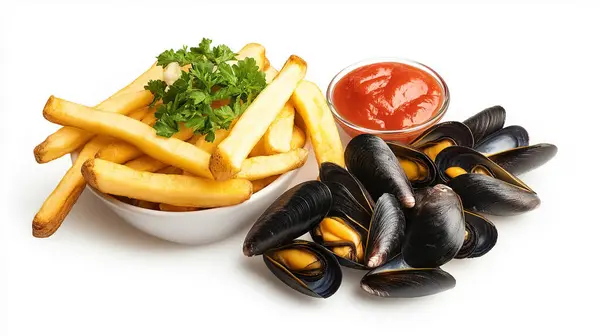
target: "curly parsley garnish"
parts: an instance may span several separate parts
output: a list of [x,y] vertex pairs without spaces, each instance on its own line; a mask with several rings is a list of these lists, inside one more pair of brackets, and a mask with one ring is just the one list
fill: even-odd
[[163,101],[156,111],[157,120],[154,127],[158,135],[165,137],[170,137],[178,131],[180,123],[193,130],[197,134],[205,135],[205,139],[210,142],[214,141],[216,131],[220,129],[229,129],[232,122],[244,112],[247,107],[266,86],[265,74],[260,71],[255,59],[249,57],[236,62],[236,55],[228,46],[220,45],[211,48],[212,40],[204,38],[197,47],[166,50],[157,57],[157,64],[164,68],[176,61],[181,67],[189,66],[189,71],[181,71],[181,75],[171,86],[162,80],[152,80],[144,87],[155,96],[151,106],[155,105],[159,101]]

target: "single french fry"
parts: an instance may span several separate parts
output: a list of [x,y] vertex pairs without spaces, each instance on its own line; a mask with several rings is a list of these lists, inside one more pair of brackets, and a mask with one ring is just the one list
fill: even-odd
[[[99,104],[94,107],[100,110],[122,114],[126,114],[148,105],[153,99],[153,95],[148,91],[143,88],[149,80],[156,79],[162,79],[163,73],[163,69],[155,63],[145,72],[128,85]],[[34,154],[35,158],[38,163],[46,163],[63,156],[74,151],[82,146],[94,136],[94,132],[87,131],[71,127],[62,127],[48,137],[34,149]]]
[[[267,84],[271,83],[276,76],[277,76],[279,72],[273,67],[269,65],[270,66],[265,69],[267,70],[264,70],[265,74],[265,79]],[[270,62],[269,63],[270,65]]]
[[243,162],[248,156],[252,149],[264,134],[271,123],[289,99],[297,85],[304,77],[306,73],[306,62],[298,56],[291,55],[279,74],[275,78],[254,100],[232,128],[229,136],[220,143],[211,157],[209,167],[215,179],[224,180],[232,177],[240,171]]
[[[51,96],[44,109],[44,117],[51,122],[75,127],[111,136],[128,142],[137,147],[144,153],[170,165],[177,167],[203,177],[212,178],[208,165],[210,159],[210,155],[191,144],[173,137],[169,138],[158,136],[152,127],[142,122],[118,114],[101,111]],[[188,138],[194,135],[190,134]]]
[[100,159],[92,159],[85,162],[82,168],[82,173],[89,185],[100,191],[105,193],[158,203],[166,203],[179,206],[186,206],[208,208],[233,205],[241,203],[250,198],[252,193],[252,185],[250,181],[242,179],[232,179],[225,181],[217,181],[199,177],[173,174],[160,174],[136,171],[125,166]]
[[249,154],[248,157],[254,157],[268,155],[265,150],[264,141],[264,137],[261,137],[261,138],[252,149]]
[[184,212],[195,211],[199,209],[198,207],[180,206],[173,205],[164,203],[160,203],[162,204],[159,204],[159,208],[161,211],[174,212]]
[[140,171],[152,172],[156,172],[162,169],[169,167],[169,165],[146,155],[139,157],[124,164],[128,167]]
[[[123,163],[134,159],[143,155],[143,153],[135,146],[123,140],[117,139],[99,151],[96,157],[107,160],[117,163]],[[140,120],[146,125],[153,126],[156,121],[155,113],[149,113]]]
[[214,153],[215,150],[218,145],[228,136],[231,129],[231,125],[229,130],[221,129],[217,130],[215,133],[215,139],[211,142],[206,141],[204,136],[199,139],[195,144],[195,146],[206,152],[210,154]]
[[53,235],[61,225],[85,187],[85,181],[81,173],[81,168],[85,161],[94,157],[99,149],[106,145],[108,138],[103,136],[97,136],[85,145],[75,161],[54,190],[47,198],[35,216],[32,223],[32,233],[34,237],[41,238],[45,238]]
[[280,177],[282,175],[273,175],[275,176],[265,177],[267,178],[251,181],[253,186],[253,193],[256,193],[261,190],[265,188]]
[[332,162],[344,167],[344,150],[334,118],[322,92],[316,84],[305,80],[300,82],[293,93],[292,98],[296,111],[302,119],[306,127],[319,166],[324,162]]
[[305,134],[298,126],[294,126],[292,137],[291,144],[290,146],[292,150],[298,148],[302,148],[304,147],[306,142],[306,138]]
[[291,101],[288,101],[272,123],[271,123],[263,137],[265,152],[268,154],[284,153],[289,151],[291,142],[294,125],[295,110]]
[[147,106],[145,106],[127,115],[129,117],[136,120],[141,120],[145,118],[149,113],[154,114],[155,109],[152,109]]
[[302,148],[298,148],[288,152],[274,155],[253,157],[244,160],[241,171],[235,176],[237,178],[246,179],[251,181],[265,178],[270,176],[282,174],[300,167],[306,162],[308,155],[308,151]]

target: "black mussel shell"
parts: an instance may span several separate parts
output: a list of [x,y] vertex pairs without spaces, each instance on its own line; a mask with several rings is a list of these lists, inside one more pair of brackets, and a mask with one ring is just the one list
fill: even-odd
[[465,221],[473,228],[473,232],[476,233],[475,248],[471,254],[467,257],[472,258],[481,257],[490,251],[496,244],[498,236],[497,230],[494,224],[484,217],[475,213],[469,211],[465,211]]
[[374,210],[375,203],[362,183],[347,170],[344,168],[334,163],[329,162],[325,162],[321,164],[319,172],[319,177],[322,182],[338,182],[345,186],[358,202],[370,213]]
[[[437,170],[433,161],[425,154],[419,150],[399,143],[392,142],[388,142],[388,145],[400,162],[402,167],[414,188],[423,188],[431,185],[437,180]],[[413,172],[414,168],[419,168],[425,170],[425,174],[418,174],[418,172]],[[406,166],[405,168],[403,161],[407,163],[411,166],[409,171]]]
[[397,197],[403,207],[410,208],[414,207],[414,198],[412,186],[398,160],[385,141],[374,135],[366,134],[362,134],[353,138],[348,144],[345,151],[345,160],[348,170],[363,184],[375,202],[379,197],[385,193],[390,193]]
[[490,154],[515,148],[529,145],[529,136],[527,131],[523,127],[514,125],[506,127],[488,136],[476,145],[474,149],[479,152],[486,154]]
[[488,158],[510,173],[516,176],[533,170],[543,165],[552,159],[557,153],[557,147],[552,144],[543,143],[539,144],[511,149],[489,155]]
[[[279,279],[287,285],[297,291],[306,295],[318,298],[327,298],[334,294],[341,285],[342,277],[342,272],[339,264],[336,259],[328,250],[321,246],[312,242],[300,240],[294,240],[293,242],[267,251],[263,254],[263,260],[270,271]],[[310,263],[312,257],[315,261]]]
[[445,122],[439,123],[429,128],[412,141],[410,143],[411,146],[420,149],[434,142],[444,139],[451,140],[455,145],[468,147],[472,147],[474,143],[473,136],[470,129],[463,123],[455,121],[449,121]]
[[387,261],[400,253],[405,236],[406,219],[399,203],[393,195],[389,194],[383,194],[377,202],[369,230],[365,252],[365,262],[368,268],[373,268],[378,267],[387,262]]
[[[366,270],[367,268],[363,263],[353,260],[347,259],[333,252],[336,247],[348,247],[352,249],[352,251],[356,251],[357,249],[356,245],[350,241],[340,241],[330,242],[324,241],[322,231],[321,233],[320,225],[318,225],[310,231],[311,238],[316,243],[328,249],[337,259],[340,265],[345,267],[362,270]],[[342,217],[329,217],[325,219],[332,219],[344,224],[360,236],[362,246],[366,246],[366,240],[369,232],[363,227]]]
[[459,251],[455,257],[455,259],[461,259],[468,258],[472,255],[475,250],[477,246],[477,232],[471,223],[472,222],[467,221],[467,217],[465,213],[465,229],[466,233],[465,236],[464,241]]
[[505,123],[506,115],[505,109],[501,106],[496,105],[492,107],[487,108],[465,120],[463,122],[471,131],[473,135],[475,146],[483,139],[489,135],[503,128]]
[[446,169],[452,167],[458,167],[462,168],[469,173],[475,173],[477,168],[482,168],[489,175],[503,181],[534,192],[522,181],[489,159],[489,158],[473,149],[459,146],[453,146],[445,149],[438,154],[435,161],[439,171],[440,180],[447,182],[452,178],[446,174]]
[[319,181],[307,181],[292,187],[276,199],[255,222],[247,234],[243,246],[243,253],[247,256],[259,255],[270,249],[287,243],[310,231],[315,226],[328,214],[332,204],[332,193],[326,185]]
[[465,224],[462,205],[459,197],[449,186],[439,184],[425,190],[425,194],[420,203],[416,205],[402,250],[405,261],[413,267],[429,267],[433,268],[441,266],[454,258],[463,244],[465,233]]
[[331,192],[333,201],[328,215],[342,217],[365,228],[365,230],[369,230],[369,225],[371,218],[372,210],[363,208],[358,201],[346,186],[338,182],[324,182]]
[[401,254],[384,265],[367,273],[361,280],[361,288],[370,294],[387,298],[413,298],[436,294],[451,289],[455,287],[456,281],[453,276],[439,268],[415,268],[410,266],[403,260]]
[[471,211],[490,215],[507,216],[520,214],[537,208],[541,202],[539,198],[533,191],[519,187],[496,178],[481,174],[476,174],[471,173],[458,176],[448,181],[448,186],[454,190],[460,197],[464,208]]

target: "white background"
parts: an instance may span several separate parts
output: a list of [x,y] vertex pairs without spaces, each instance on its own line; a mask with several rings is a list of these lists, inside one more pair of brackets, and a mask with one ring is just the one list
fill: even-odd
[[[60,5],[4,4],[0,7],[0,144],[1,148],[0,277],[0,335],[219,335],[229,331],[238,334],[422,335],[529,334],[598,335],[598,243],[599,235],[597,146],[599,102],[599,10],[590,6],[545,4],[518,4],[490,5],[464,4],[392,5],[368,1],[360,6],[300,1],[294,5],[209,3],[176,4],[173,0],[149,4]],[[272,276],[259,258],[249,259],[240,253],[245,231],[220,244],[203,247],[185,247],[163,242],[134,230],[109,212],[86,191],[58,232],[46,240],[31,237],[31,218],[70,165],[68,157],[43,165],[36,164],[31,150],[57,127],[43,119],[41,109],[50,94],[92,106],[143,72],[162,50],[197,43],[204,36],[238,49],[249,41],[266,45],[268,57],[279,69],[288,56],[295,53],[308,61],[308,78],[325,88],[334,74],[348,64],[372,56],[399,56],[415,59],[435,68],[447,81],[453,99],[445,120],[461,120],[486,107],[501,103],[508,111],[507,124],[518,124],[528,128],[532,143],[549,142],[558,145],[559,153],[552,162],[522,177],[543,199],[540,209],[514,218],[493,218],[500,232],[496,248],[480,259],[453,261],[443,267],[457,278],[457,288],[435,296],[410,300],[383,300],[370,297],[358,288],[361,272],[345,270],[342,288],[328,300],[315,300],[295,293]],[[303,180],[316,177],[316,168],[312,159],[300,174]]]

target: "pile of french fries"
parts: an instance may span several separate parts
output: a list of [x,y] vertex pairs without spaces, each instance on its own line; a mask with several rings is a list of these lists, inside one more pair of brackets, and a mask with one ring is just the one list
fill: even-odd
[[214,142],[209,142],[183,125],[178,133],[169,138],[158,136],[152,126],[155,121],[155,107],[148,107],[154,96],[144,88],[150,79],[163,79],[163,68],[155,64],[127,86],[94,107],[89,107],[52,96],[48,100],[43,110],[44,117],[49,121],[63,126],[35,148],[34,155],[38,163],[46,163],[71,153],[78,154],[71,167],[45,201],[33,220],[32,226],[33,236],[41,238],[52,236],[61,225],[87,184],[102,193],[137,206],[160,211],[193,211],[242,203],[285,173],[303,166],[307,160],[308,152],[305,146],[308,135],[318,163],[329,161],[344,166],[343,148],[333,117],[322,92],[316,84],[305,80],[307,65],[302,58],[291,55],[279,72],[273,68],[267,58],[264,46],[251,42],[238,51],[238,60],[251,56],[265,75],[268,84],[229,129],[217,130]]

